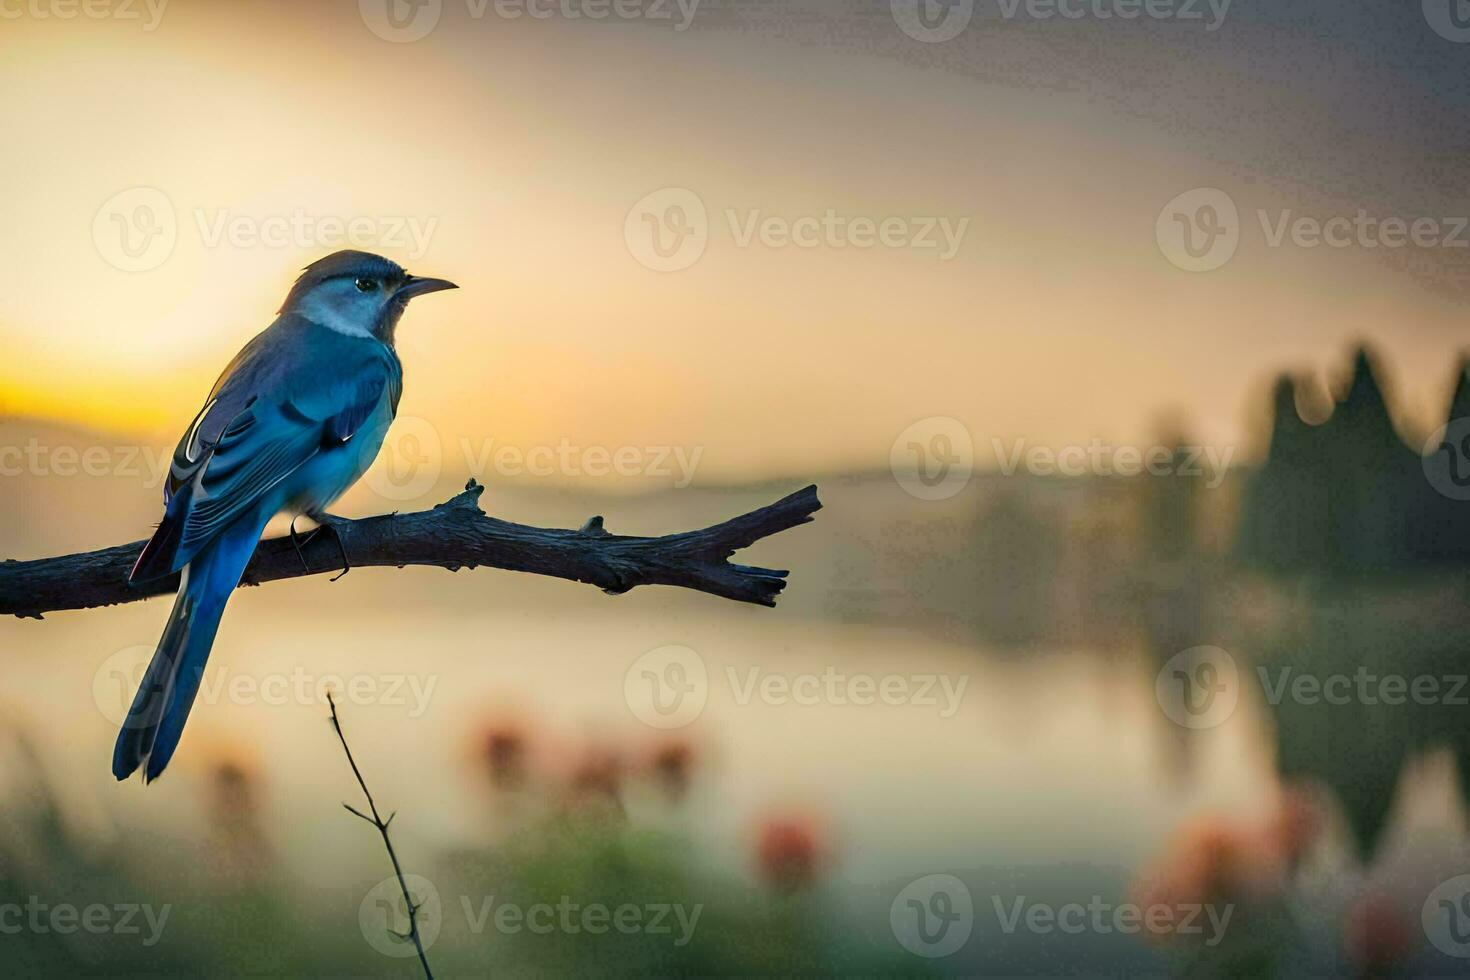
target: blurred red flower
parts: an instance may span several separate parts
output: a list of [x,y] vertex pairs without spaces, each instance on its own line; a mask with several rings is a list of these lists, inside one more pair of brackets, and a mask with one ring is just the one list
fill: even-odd
[[765,882],[776,890],[789,893],[806,888],[814,883],[824,861],[824,850],[816,822],[808,816],[788,815],[768,819],[759,826],[756,852],[758,872]]

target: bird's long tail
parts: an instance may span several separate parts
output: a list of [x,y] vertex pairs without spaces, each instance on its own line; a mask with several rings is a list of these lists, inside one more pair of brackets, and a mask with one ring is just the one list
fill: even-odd
[[160,776],[176,749],[198,688],[225,607],[252,555],[265,522],[250,515],[225,529],[183,568],[179,590],[167,624],[116,741],[112,769],[117,780],[125,779],[145,763],[145,782]]

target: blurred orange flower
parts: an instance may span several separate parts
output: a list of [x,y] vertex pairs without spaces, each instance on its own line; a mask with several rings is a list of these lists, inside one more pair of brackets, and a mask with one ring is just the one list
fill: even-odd
[[791,814],[766,819],[759,827],[756,854],[758,872],[765,882],[778,891],[789,893],[804,889],[813,884],[826,860],[826,850],[818,822],[810,816]]

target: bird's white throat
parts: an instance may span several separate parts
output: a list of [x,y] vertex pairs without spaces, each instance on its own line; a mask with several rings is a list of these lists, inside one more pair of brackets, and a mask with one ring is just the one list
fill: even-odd
[[345,335],[364,338],[373,338],[372,321],[365,322],[360,310],[350,310],[344,309],[330,298],[308,295],[301,304],[300,311],[307,318],[323,326]]

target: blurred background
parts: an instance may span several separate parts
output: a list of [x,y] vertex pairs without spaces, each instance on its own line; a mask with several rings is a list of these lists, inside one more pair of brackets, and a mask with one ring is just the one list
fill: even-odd
[[431,961],[442,975],[1456,976],[1470,974],[1470,865],[1463,783],[1470,757],[1470,389],[1462,308],[1470,287],[1466,112],[1470,94],[1470,11],[1460,0],[1343,4],[1257,0],[368,0],[311,4],[31,0],[0,7],[0,215],[0,559],[27,560],[140,540],[158,519],[168,457],[225,362],[266,324],[301,266],[340,247],[364,248],[463,286],[410,311],[397,335],[406,377],[399,417],[377,464],[335,510],[349,518],[433,507],[476,478],[494,517],[565,528],[602,513],[614,534],[661,534],[709,525],[817,482],[824,506],[813,523],[757,543],[739,561],[793,570],[775,610],[664,588],[611,597],[574,583],[494,570],[364,569],[243,590],[233,598],[178,757],[156,785],[111,780],[110,746],[166,616],[164,600],[0,623],[0,954],[17,975],[416,975],[404,903],[377,835],[341,808],[361,798],[326,718],[328,689],[411,878]]

